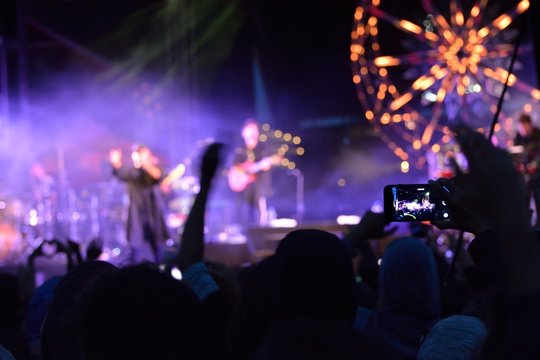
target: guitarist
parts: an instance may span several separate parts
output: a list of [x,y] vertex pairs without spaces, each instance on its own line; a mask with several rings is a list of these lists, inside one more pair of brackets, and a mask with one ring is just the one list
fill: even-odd
[[239,193],[239,202],[240,212],[243,222],[250,224],[254,222],[260,226],[268,226],[268,220],[267,197],[271,196],[271,175],[269,171],[276,161],[275,157],[270,156],[263,143],[259,142],[259,123],[253,119],[247,119],[242,126],[241,134],[244,142],[244,146],[237,149],[235,153],[234,165],[229,172],[229,183],[232,190]]

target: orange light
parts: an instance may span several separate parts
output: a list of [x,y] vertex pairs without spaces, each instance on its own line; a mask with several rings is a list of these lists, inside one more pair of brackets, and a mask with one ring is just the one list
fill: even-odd
[[500,29],[500,30],[504,30],[512,21],[511,17],[505,14],[504,14],[500,16],[492,22],[493,26],[494,26]]
[[373,43],[372,46],[373,51],[378,51],[380,49],[380,45],[377,43]]
[[424,35],[427,39],[433,42],[437,42],[439,40],[439,36],[432,32],[428,32],[430,31],[426,32],[425,31]]
[[540,90],[536,89],[533,89],[531,92],[531,96],[536,100],[539,100],[540,102]]
[[444,28],[449,28],[449,25],[445,18],[441,15],[439,15],[436,17],[436,21]]
[[486,27],[484,27],[478,31],[478,35],[481,39],[482,38],[486,37],[489,33],[489,29]]
[[377,94],[377,99],[380,100],[384,100],[385,96],[385,93],[380,91]]
[[417,141],[416,139],[413,143],[413,147],[415,150],[419,150],[420,149],[422,145],[421,141],[417,139]]
[[378,29],[375,27],[371,27],[370,30],[370,35],[375,36],[377,36],[378,32]]
[[524,12],[529,8],[530,4],[531,3],[527,0],[523,0],[518,4],[517,8],[517,12],[520,14]]
[[379,67],[396,66],[400,64],[400,59],[390,56],[381,56],[383,57],[378,57],[374,59],[374,64]]
[[364,35],[365,31],[365,27],[362,25],[358,25],[357,29],[356,30],[356,34],[360,36],[363,35]]
[[397,123],[401,122],[401,115],[399,114],[394,114],[392,117],[392,121],[395,123]]
[[448,74],[448,70],[444,68],[442,69],[441,69],[435,74],[435,78],[438,80],[439,80],[444,77]]
[[380,120],[381,124],[387,125],[385,124],[389,124],[390,120],[390,114],[388,113],[384,113],[381,117],[382,118]]
[[401,170],[403,173],[407,173],[409,170],[409,168],[410,166],[408,161],[402,161],[400,165]]
[[[394,85],[390,85],[388,88],[388,90],[390,93],[391,94],[395,94],[397,90],[395,86]],[[539,92],[540,94],[540,91]]]
[[390,105],[390,109],[394,111],[398,110],[400,108],[410,101],[413,97],[412,93],[407,93],[394,100]]
[[418,90],[425,90],[432,86],[435,82],[435,78],[431,77],[427,77],[429,78],[424,79],[420,85],[419,84]]
[[441,87],[437,93],[437,102],[441,102],[443,101],[445,97],[447,92],[445,88]]
[[440,150],[441,149],[439,144],[434,144],[431,149],[434,153],[438,153]]
[[409,21],[405,20],[400,20],[399,22],[399,26],[403,29],[411,32],[417,34],[421,34],[422,32],[422,28],[415,24]]
[[451,31],[449,30],[444,30],[443,32],[443,36],[448,42],[449,43],[453,43],[454,41],[454,37]]
[[388,73],[386,69],[384,68],[380,68],[379,71],[380,76],[383,77],[387,76],[387,72]]
[[365,76],[366,75],[368,74],[368,69],[367,67],[363,67],[360,69],[360,73]]
[[373,17],[370,17],[368,21],[368,25],[373,26],[375,26],[376,25],[378,21],[376,17],[372,16]]
[[351,61],[356,62],[358,59],[358,54],[354,53],[351,53],[350,57]]
[[457,92],[460,96],[464,96],[465,92],[465,87],[461,83],[457,85]]
[[449,143],[451,138],[450,137],[449,135],[444,135],[442,138],[442,142],[445,143]]
[[366,119],[371,121],[372,119],[373,121],[374,116],[373,112],[368,110],[368,111],[365,112],[365,115]]
[[476,5],[472,7],[471,12],[472,13],[470,13],[472,17],[477,17],[479,15],[480,11],[480,10],[479,6]]
[[460,11],[458,12],[457,12],[455,16],[455,20],[457,25],[462,26],[464,23],[464,17],[462,12]]
[[356,10],[354,17],[357,20],[361,20],[363,15],[363,8],[361,7],[357,7]]
[[417,90],[420,89],[420,85],[423,83],[426,78],[426,75],[422,75],[411,85],[413,86],[411,86],[413,90]]
[[372,0],[372,5],[375,6],[379,6],[380,4],[380,0]]
[[532,107],[531,104],[525,104],[523,108],[523,111],[527,113],[530,113],[532,111]]
[[359,84],[361,80],[360,76],[358,75],[354,75],[353,77],[353,81],[355,84]]
[[363,46],[358,44],[352,44],[350,48],[351,53],[363,54],[364,52],[365,51]]
[[354,32],[351,32],[351,37],[353,40],[357,40],[359,36],[357,32],[356,31],[352,31]]
[[434,128],[434,126],[430,124],[426,127],[422,137],[422,143],[427,145],[431,140],[433,134]]

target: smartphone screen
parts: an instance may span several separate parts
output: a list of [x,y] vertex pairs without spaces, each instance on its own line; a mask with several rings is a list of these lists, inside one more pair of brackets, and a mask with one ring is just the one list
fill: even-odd
[[445,202],[432,190],[428,184],[404,184],[400,185],[387,185],[384,189],[384,210],[387,221],[403,222],[441,220],[450,219],[451,214]]

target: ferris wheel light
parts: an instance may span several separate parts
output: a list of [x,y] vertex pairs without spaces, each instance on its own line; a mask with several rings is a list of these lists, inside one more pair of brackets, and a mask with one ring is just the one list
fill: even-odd
[[[475,5],[462,8],[463,2],[459,0],[449,0],[449,11],[439,11],[431,0],[419,0],[426,14],[425,20],[417,23],[393,15],[390,8],[380,8],[381,0],[358,0],[361,4],[357,9],[351,35],[351,60],[353,64],[353,82],[357,85],[358,97],[364,108],[365,119],[370,121],[393,153],[404,161],[409,161],[417,167],[426,165],[419,161],[417,152],[431,149],[435,143],[446,144],[451,141],[451,135],[445,133],[449,122],[462,115],[462,105],[475,106],[485,115],[494,111],[500,85],[506,82],[513,88],[512,93],[517,92],[525,93],[535,110],[540,104],[540,90],[528,84],[529,79],[521,78],[503,69],[513,49],[511,40],[514,35],[509,32],[502,36],[498,34],[507,31],[519,14],[530,8],[530,0],[511,0],[515,5],[509,12],[496,14],[497,7],[488,6],[489,0],[477,0]],[[411,50],[404,39],[401,51],[385,49],[386,43],[384,39],[392,38],[392,32],[399,32],[419,42],[421,46]],[[498,135],[501,144],[506,143],[505,137],[511,126],[501,127]],[[395,81],[401,73],[404,81]],[[421,113],[414,109],[419,106],[423,108]],[[476,123],[475,128],[483,129]],[[506,118],[509,114],[501,113]],[[377,37],[379,33],[385,36]]]
[[390,109],[394,111],[398,110],[399,109],[411,100],[412,100],[413,96],[413,94],[411,93],[407,93],[394,100],[390,105]]
[[464,23],[464,16],[462,12],[460,11],[455,14],[455,21],[458,26],[462,26]]
[[400,64],[400,59],[390,56],[382,56],[374,59],[374,64],[379,67],[381,67],[396,66]]
[[419,26],[409,21],[405,20],[400,20],[399,22],[399,26],[403,29],[411,32],[417,34],[421,34],[422,32],[422,28]]
[[511,17],[505,14],[503,14],[493,21],[492,25],[498,28],[498,29],[503,30],[510,25],[512,21]]
[[524,12],[529,8],[530,4],[531,3],[527,0],[523,0],[518,4],[517,9],[518,14],[520,14]]

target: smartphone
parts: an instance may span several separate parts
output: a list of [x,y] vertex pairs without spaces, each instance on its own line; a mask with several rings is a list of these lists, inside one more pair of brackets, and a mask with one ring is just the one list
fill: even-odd
[[428,184],[402,184],[398,185],[387,185],[384,189],[384,212],[386,220],[390,222],[409,222],[420,221],[447,220],[451,218],[451,213],[443,199],[434,192]]

